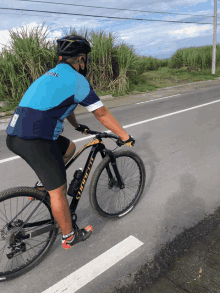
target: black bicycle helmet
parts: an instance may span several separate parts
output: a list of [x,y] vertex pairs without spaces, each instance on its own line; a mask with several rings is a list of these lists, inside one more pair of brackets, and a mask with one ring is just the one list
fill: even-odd
[[89,42],[84,38],[80,36],[76,35],[69,35],[71,36],[66,36],[62,38],[57,40],[57,47],[56,52],[58,55],[64,57],[61,59],[67,59],[72,57],[75,56],[80,53],[84,53],[87,54],[91,52],[91,47]]

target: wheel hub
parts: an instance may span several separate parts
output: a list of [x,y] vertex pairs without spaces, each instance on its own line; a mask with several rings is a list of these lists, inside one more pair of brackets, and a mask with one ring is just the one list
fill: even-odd
[[114,187],[119,187],[118,182],[113,178],[110,180],[109,181],[108,185],[109,189],[112,189]]
[[8,245],[8,248],[11,249],[11,253],[7,254],[7,257],[10,259],[17,253],[21,251],[24,252],[26,251],[26,244],[23,242],[22,242],[21,238],[17,237],[19,235],[23,235],[22,231],[19,232],[21,225],[22,227],[23,221],[19,220],[17,220],[12,223],[8,224],[5,228],[1,230],[1,236],[3,240],[5,240]]
[[11,229],[10,227],[10,230],[6,230],[7,228],[1,230],[1,236],[3,240],[5,240],[8,245],[11,245],[14,241],[15,240],[14,237],[19,230],[19,227],[14,227],[14,225]]
[[123,189],[125,188],[125,186],[124,184],[122,184],[122,188],[120,188],[120,187],[117,181],[113,178],[110,180],[109,181],[108,185],[109,189],[113,189],[115,187],[116,190],[118,188]]

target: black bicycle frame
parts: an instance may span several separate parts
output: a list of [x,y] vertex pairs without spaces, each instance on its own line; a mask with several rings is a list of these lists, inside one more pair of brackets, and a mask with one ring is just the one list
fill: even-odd
[[[75,216],[75,224],[77,228],[76,221],[77,217],[75,213],[79,201],[89,175],[94,161],[96,156],[99,151],[103,159],[108,155],[109,155],[111,163],[117,179],[119,187],[122,189],[124,188],[124,184],[121,179],[121,177],[118,171],[114,154],[110,150],[106,149],[103,143],[101,138],[97,138],[86,145],[66,164],[65,169],[67,170],[82,153],[85,150],[90,147],[92,147],[84,168],[83,173],[81,184],[78,191],[77,196],[73,197],[70,205],[71,216]],[[56,228],[56,223],[40,229],[34,232],[23,235],[23,233],[19,231],[15,236],[16,238],[25,239],[32,238],[40,235],[50,231]],[[38,221],[40,222],[29,223],[22,225],[21,229],[24,228],[40,226],[51,222],[51,220]],[[113,179],[113,176],[109,166],[106,166],[106,170],[108,174],[110,179]],[[47,193],[45,190],[45,196],[43,200],[46,198]],[[32,214],[34,213],[37,208],[36,207]]]
[[100,152],[100,153],[103,159],[106,155],[105,152],[107,151],[105,148],[105,147],[101,141],[101,138],[100,140],[96,139],[83,147],[69,162],[66,166],[66,168],[67,170],[82,153],[85,150],[90,147],[92,147],[92,148],[89,155],[85,165],[84,167],[82,179],[80,187],[79,187],[77,195],[74,197],[73,198],[70,205],[70,211],[74,214],[80,199],[87,180],[91,170],[93,163],[98,152]]
[[[76,213],[75,212],[76,209],[85,185],[91,170],[93,163],[98,152],[100,152],[100,153],[103,159],[106,155],[106,153],[109,155],[111,163],[116,175],[120,188],[123,188],[124,186],[121,180],[121,178],[116,165],[116,161],[114,156],[112,152],[109,150],[107,150],[103,144],[101,139],[97,139],[83,147],[83,149],[78,152],[74,158],[70,160],[70,162],[66,165],[66,169],[68,169],[82,152],[89,147],[93,146],[92,147],[88,158],[83,171],[83,178],[77,194],[75,198],[74,197],[70,205],[70,209],[72,213]],[[113,177],[109,167],[107,165],[106,169],[111,180]]]

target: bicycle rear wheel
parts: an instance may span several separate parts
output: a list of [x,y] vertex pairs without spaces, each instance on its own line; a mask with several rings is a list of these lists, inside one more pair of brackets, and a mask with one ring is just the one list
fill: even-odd
[[[21,234],[26,235],[54,223],[54,219],[52,213],[49,200],[44,192],[31,187],[19,187],[17,188],[13,188],[0,192],[0,281],[6,281],[17,277],[24,274],[32,269],[42,261],[49,251],[55,241],[58,231],[58,227],[50,231],[32,238],[24,239],[18,239],[13,236],[21,229]],[[29,216],[30,217],[27,223],[25,223]],[[33,200],[28,199],[32,196]],[[36,207],[37,208],[33,214],[33,212]],[[21,225],[25,225],[23,229]],[[44,223],[45,220],[48,223]]]
[[[114,152],[116,160],[117,167],[125,187],[124,189],[120,189],[113,169],[110,160],[109,155],[105,157],[98,166],[93,175],[90,187],[90,200],[93,210],[102,218],[110,220],[115,220],[128,214],[137,204],[143,192],[145,184],[145,168],[142,160],[135,152],[125,150]],[[107,171],[107,168],[110,168],[111,177]]]

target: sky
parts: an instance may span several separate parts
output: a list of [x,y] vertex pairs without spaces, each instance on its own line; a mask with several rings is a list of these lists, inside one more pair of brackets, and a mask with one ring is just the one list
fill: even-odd
[[[47,40],[52,41],[68,34],[70,27],[75,28],[78,32],[81,28],[85,29],[98,31],[103,30],[108,34],[110,32],[114,34],[117,40],[115,44],[123,42],[132,47],[137,55],[162,59],[170,59],[177,50],[183,48],[213,45],[213,30],[214,0],[144,0],[140,1],[128,0],[84,0],[80,1],[66,0],[41,0],[41,2],[14,0],[0,0],[0,12],[1,16],[0,25],[0,51],[6,46],[10,49],[10,37],[9,30],[20,31],[24,29],[28,30],[41,27],[43,23]],[[10,8],[58,12],[80,14],[127,18],[133,18],[131,19],[111,19],[88,16],[54,14],[50,13],[22,11],[1,9],[4,8]],[[71,4],[89,6],[95,6],[93,7],[72,6],[64,4]],[[219,33],[217,28],[217,32],[216,42],[219,43]],[[179,23],[172,21],[191,22],[196,23]],[[125,9],[126,10],[104,9],[109,8]],[[145,19],[143,20],[132,20],[134,18]],[[220,19],[220,15],[217,19],[217,26]],[[62,4],[51,4],[56,3]]]

